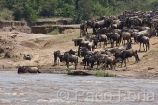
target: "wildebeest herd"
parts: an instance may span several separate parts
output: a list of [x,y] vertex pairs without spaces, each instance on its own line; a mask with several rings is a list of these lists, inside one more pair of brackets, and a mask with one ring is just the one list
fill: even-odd
[[[158,11],[126,11],[121,15],[117,17],[112,16],[106,17],[104,16],[100,18],[92,20],[88,20],[84,22],[80,25],[80,38],[72,39],[72,42],[73,40],[75,46],[78,47],[78,51],[73,51],[72,49],[68,51],[63,54],[61,54],[60,50],[56,51],[54,51],[54,65],[57,65],[57,58],[60,58],[60,62],[65,61],[68,68],[69,66],[69,62],[73,62],[75,64],[75,68],[76,70],[78,63],[79,65],[78,57],[82,58],[82,62],[80,62],[81,65],[82,63],[84,70],[86,66],[90,66],[91,69],[95,64],[98,68],[101,64],[106,70],[110,65],[110,69],[115,69],[117,63],[121,62],[121,68],[122,66],[123,61],[126,67],[126,60],[130,57],[134,56],[135,58],[135,62],[141,61],[140,60],[138,55],[138,51],[133,48],[132,49],[132,44],[139,43],[140,43],[140,45],[139,50],[142,51],[141,46],[143,44],[144,51],[147,51],[150,47],[150,38],[153,36],[157,36],[158,34]],[[95,49],[99,47],[101,48],[102,42],[105,49],[104,51],[95,51]],[[92,29],[92,33],[88,32],[88,29]],[[109,44],[110,48],[106,46]]]

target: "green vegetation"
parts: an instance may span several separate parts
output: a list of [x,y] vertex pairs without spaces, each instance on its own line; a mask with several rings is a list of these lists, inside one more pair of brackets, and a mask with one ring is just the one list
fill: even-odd
[[71,68],[66,68],[66,71],[68,71],[68,73],[71,73]]
[[11,11],[6,8],[4,8],[3,11],[0,11],[0,20],[5,21],[5,20],[9,20],[10,21],[14,19],[13,15],[13,11]]
[[158,10],[158,1],[156,0],[0,0],[0,20],[25,20],[33,24],[37,22],[38,19],[45,18],[61,17],[68,18],[72,18],[74,21],[74,23],[79,23],[85,20],[96,18],[104,15],[106,16],[113,15],[117,15],[121,14],[124,10],[131,10],[129,11],[141,10],[145,11],[152,10]]
[[48,34],[54,35],[59,34],[59,29],[57,28],[55,29],[49,33]]
[[101,77],[114,77],[117,76],[104,70],[97,70],[95,75]]

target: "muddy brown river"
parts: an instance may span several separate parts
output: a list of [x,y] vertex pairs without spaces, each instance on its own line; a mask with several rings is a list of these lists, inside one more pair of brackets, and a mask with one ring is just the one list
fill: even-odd
[[140,105],[157,105],[158,103],[158,78],[152,78],[142,79],[122,77],[110,77],[80,76],[72,76],[64,74],[17,74],[17,72],[13,71],[1,71],[0,74],[0,105],[106,105],[135,105],[133,104]]

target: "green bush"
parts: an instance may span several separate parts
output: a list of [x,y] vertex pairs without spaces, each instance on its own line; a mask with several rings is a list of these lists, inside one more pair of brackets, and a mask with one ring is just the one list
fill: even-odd
[[10,21],[14,19],[13,15],[13,11],[11,11],[6,8],[5,8],[1,11],[0,12],[0,19],[1,21],[6,20]]
[[68,73],[71,73],[71,68],[67,68],[66,71],[68,71]]
[[117,76],[104,70],[98,70],[98,72],[97,70],[95,75],[101,77],[113,77]]

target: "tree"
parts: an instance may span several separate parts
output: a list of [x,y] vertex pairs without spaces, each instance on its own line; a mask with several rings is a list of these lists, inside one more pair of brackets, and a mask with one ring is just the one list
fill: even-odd
[[40,7],[40,9],[39,16],[48,17],[54,16],[55,14],[55,12],[57,8],[58,3],[57,0],[49,0],[45,1],[42,1]]
[[24,4],[24,8],[25,14],[24,15],[25,19],[34,24],[37,20],[39,11],[40,8],[39,8],[41,1],[42,0],[26,0],[26,2]]

